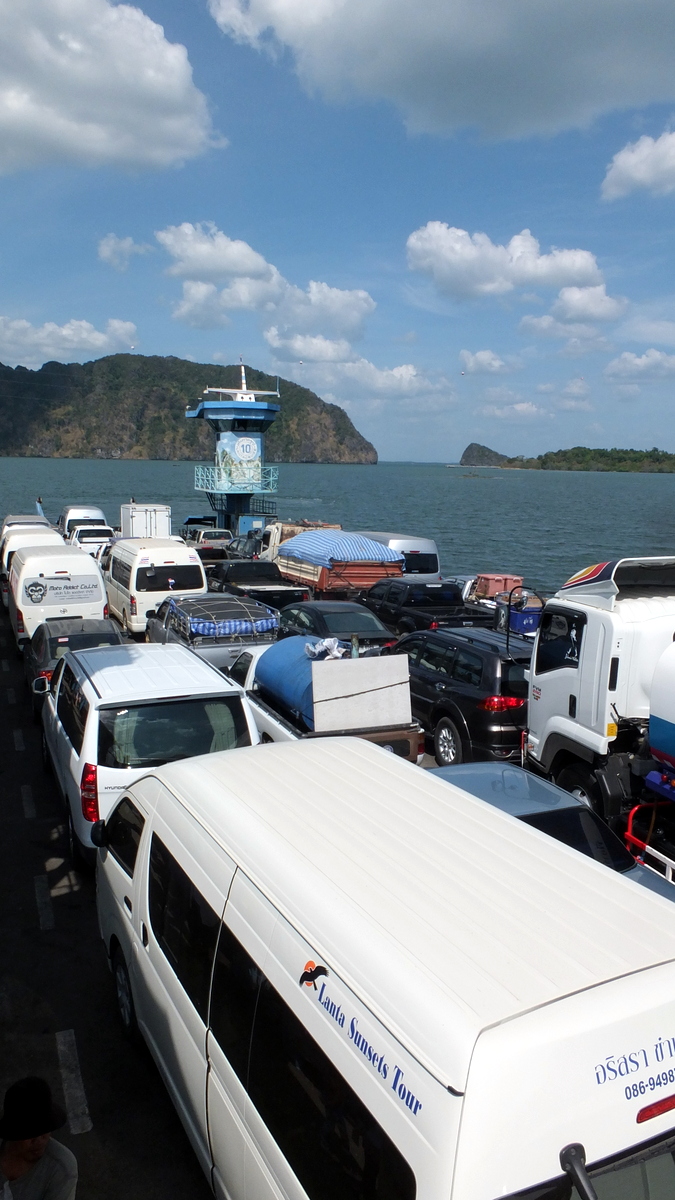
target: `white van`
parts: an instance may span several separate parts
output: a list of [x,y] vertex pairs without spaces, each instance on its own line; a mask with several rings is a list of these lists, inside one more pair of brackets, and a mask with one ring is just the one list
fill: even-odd
[[[100,929],[113,969],[120,1014],[127,1029],[142,1031],[218,1200],[415,1200],[579,1200],[671,1200],[675,1192],[675,932],[672,903],[476,798],[363,740],[333,739],[235,750],[165,766],[135,783],[92,837],[99,852],[97,891]],[[579,1181],[574,1193],[560,1157]]]
[[36,514],[9,514],[4,518],[0,532],[0,538],[3,538],[8,528],[21,526],[28,527],[35,527],[40,526],[50,528],[51,526],[49,520],[44,516]]
[[57,520],[57,529],[63,534],[64,538],[68,538],[76,526],[86,524],[97,525],[108,525],[107,519],[102,509],[95,506],[69,505],[63,508]]
[[65,546],[60,538],[61,546],[42,545],[26,546],[13,555],[9,575],[9,612],[10,622],[19,648],[32,637],[39,625],[51,618],[76,617],[84,619],[102,619],[108,616],[104,582],[99,568],[91,556],[80,550]]
[[414,583],[438,582],[441,578],[438,550],[434,540],[397,533],[365,531],[355,531],[404,555],[403,575],[414,577]]
[[207,590],[207,582],[201,560],[195,550],[187,547],[182,541],[173,538],[157,539],[131,538],[116,540],[111,546],[104,572],[110,610],[120,621],[125,631],[144,634],[149,614],[153,614],[162,602],[173,593],[188,596],[203,595]]
[[9,527],[0,543],[0,591],[5,609],[9,604],[9,572],[14,554],[20,549],[40,546],[63,547],[64,543],[62,537],[55,529],[42,526],[34,527]]

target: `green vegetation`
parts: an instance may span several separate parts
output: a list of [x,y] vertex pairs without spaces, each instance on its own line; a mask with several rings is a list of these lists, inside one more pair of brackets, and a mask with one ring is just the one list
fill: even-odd
[[[185,420],[186,407],[195,407],[205,386],[239,386],[239,367],[194,363],[172,357],[119,354],[83,364],[47,363],[37,371],[0,365],[0,455],[38,457],[212,460],[216,439],[205,421]],[[336,405],[325,403],[310,390],[280,378],[281,412],[266,436],[266,456],[268,462],[375,463],[377,459],[375,448],[360,435],[344,411]],[[246,367],[248,386],[262,390],[275,389],[275,378]]]
[[[548,452],[533,458],[520,457],[508,458],[473,442],[465,451],[460,461],[460,465],[481,466],[489,465],[515,469],[531,469],[536,470],[668,473],[675,472],[675,455],[655,448],[649,451],[628,449],[594,449],[583,447]],[[485,454],[493,456],[491,461],[486,458]]]

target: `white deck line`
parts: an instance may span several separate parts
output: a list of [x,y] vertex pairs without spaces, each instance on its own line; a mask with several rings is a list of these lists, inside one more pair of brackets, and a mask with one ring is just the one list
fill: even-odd
[[74,1030],[65,1030],[55,1034],[69,1129],[72,1134],[86,1133],[94,1127],[89,1113],[86,1095],[80,1069]]

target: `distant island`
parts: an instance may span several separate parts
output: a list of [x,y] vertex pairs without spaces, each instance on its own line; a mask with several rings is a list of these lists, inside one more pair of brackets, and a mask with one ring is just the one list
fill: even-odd
[[[205,387],[239,387],[240,367],[193,363],[176,357],[117,354],[82,364],[46,363],[38,370],[0,365],[0,456],[182,460],[207,460],[213,458],[215,437],[205,421],[185,420],[185,407],[195,407]],[[267,462],[348,463],[377,463],[377,451],[356,429],[344,410],[291,381],[279,379],[281,412],[265,437]],[[277,379],[247,366],[247,385],[258,390],[274,389]]]
[[649,473],[675,473],[675,455],[655,448],[649,451],[628,449],[595,449],[584,447],[576,447],[565,450],[552,451],[532,458],[522,456],[508,457],[477,443],[471,443],[465,450],[460,460],[460,466],[489,466],[516,469],[560,471],[583,471]]

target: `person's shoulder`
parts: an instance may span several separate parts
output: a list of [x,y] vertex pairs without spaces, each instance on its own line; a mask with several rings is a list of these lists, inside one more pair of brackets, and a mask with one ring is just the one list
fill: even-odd
[[45,1153],[45,1157],[49,1157],[53,1165],[55,1172],[57,1171],[65,1177],[77,1178],[78,1170],[77,1165],[77,1161],[73,1153],[64,1145],[53,1137],[49,1141]]

